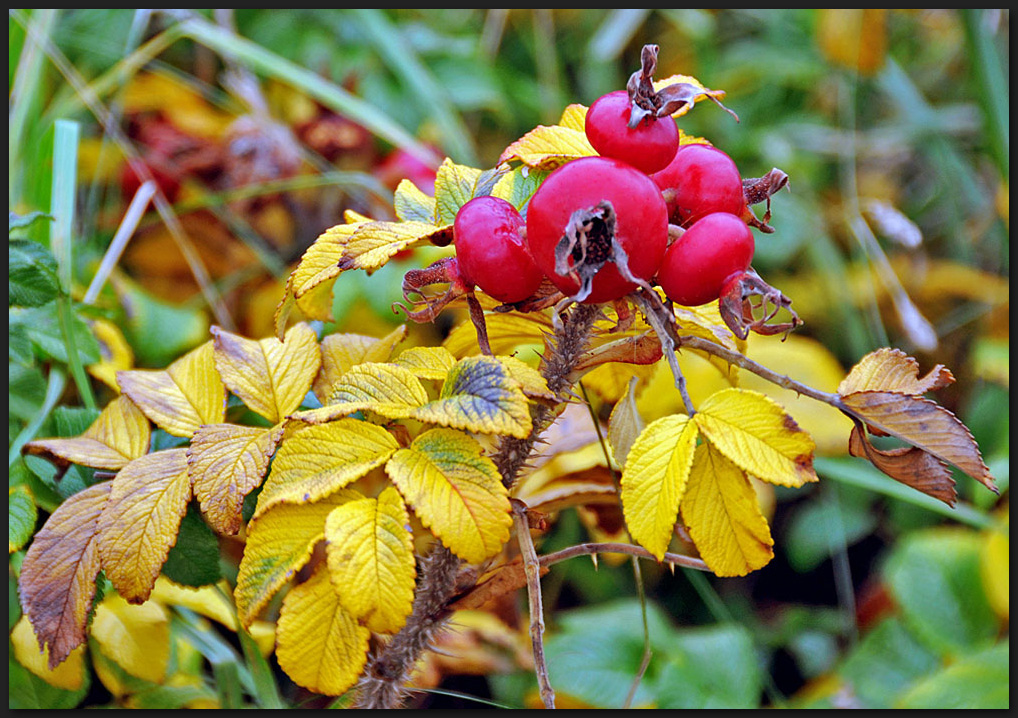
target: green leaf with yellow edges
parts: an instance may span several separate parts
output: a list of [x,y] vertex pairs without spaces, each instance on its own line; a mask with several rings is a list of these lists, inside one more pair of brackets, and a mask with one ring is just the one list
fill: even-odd
[[32,537],[38,517],[38,510],[33,495],[26,485],[9,486],[9,555],[21,549]]
[[334,509],[326,519],[327,560],[332,583],[343,606],[373,632],[394,633],[402,627],[411,611],[414,592],[416,571],[412,535],[409,529],[409,516],[402,498],[396,489],[390,486],[383,490],[376,499],[366,497],[348,502]]
[[446,348],[439,346],[419,346],[408,348],[400,352],[393,361],[394,364],[407,368],[417,377],[421,379],[443,381],[456,362],[455,358]]
[[421,190],[409,179],[402,179],[395,190],[393,204],[396,215],[401,221],[409,221],[429,223],[439,225],[437,208],[435,198],[428,195]]
[[685,493],[680,504],[682,518],[701,556],[709,568],[718,576],[732,577],[745,575],[766,565],[773,556],[773,541],[767,521],[760,509],[755,491],[744,472],[708,442],[697,446]]
[[692,466],[698,431],[696,423],[684,415],[673,415],[650,423],[638,436],[628,453],[621,477],[621,501],[626,524],[633,539],[661,560],[668,548]]
[[192,495],[185,447],[155,452],[132,461],[119,472],[112,482],[112,489],[98,523],[99,534],[98,545],[104,571],[122,597],[135,604],[146,601],[171,548],[176,541],[179,527]]
[[132,676],[153,683],[161,683],[166,676],[170,661],[171,640],[169,615],[163,606],[155,602],[147,602],[141,605],[132,605],[119,596],[111,593],[96,608],[90,631],[103,654]]
[[299,323],[287,330],[281,342],[275,336],[255,341],[213,326],[215,364],[225,385],[251,409],[275,425],[300,406],[321,366],[321,357],[315,332],[307,324]]
[[457,164],[446,158],[436,172],[435,189],[436,212],[439,224],[449,225],[453,223],[460,208],[477,195],[479,186],[485,174],[482,170],[464,165]]
[[235,535],[242,525],[242,510],[245,497],[261,483],[282,434],[281,427],[265,428],[226,424],[203,425],[195,434],[187,450],[188,468],[195,496],[206,520],[213,529],[223,535]]
[[528,401],[519,384],[500,361],[493,357],[481,356],[461,359],[448,373],[439,398],[414,410],[410,416],[422,421],[485,434],[506,434],[519,438],[528,437],[532,427]]
[[278,503],[304,503],[318,501],[364,476],[374,469],[383,465],[400,446],[387,430],[369,422],[348,418],[344,418],[320,425],[296,425],[292,431],[288,432],[273,461],[271,470],[259,495],[254,515],[256,519]]
[[24,558],[18,582],[21,607],[30,620],[40,643],[49,649],[50,669],[61,662],[86,639],[86,623],[96,591],[96,578],[101,566],[96,543],[99,518],[106,504],[111,488],[111,481],[96,484],[69,497],[51,515],[35,536]]
[[813,465],[815,444],[811,436],[800,428],[778,403],[761,393],[742,389],[731,388],[718,391],[701,404],[694,418],[702,434],[727,458],[747,473],[769,483],[790,487],[798,487],[818,480]]
[[320,408],[297,412],[291,415],[294,419],[313,424],[324,423],[361,411],[370,411],[390,419],[406,418],[411,416],[415,409],[427,403],[429,397],[419,379],[408,369],[393,364],[368,362],[353,367],[334,385],[327,404]]
[[99,469],[118,470],[132,460],[148,453],[151,434],[149,420],[132,400],[125,396],[120,396],[109,403],[83,434],[77,437],[40,439],[29,442],[25,448],[29,453],[45,455],[64,463],[72,463]]
[[474,438],[453,429],[436,428],[419,435],[408,448],[397,451],[385,466],[387,474],[419,518],[453,553],[469,563],[479,563],[496,554],[508,540],[512,521],[507,491],[493,462],[483,454],[482,448]]
[[278,623],[276,657],[281,668],[298,685],[312,692],[325,695],[341,695],[355,684],[366,662],[370,633],[367,628],[359,625],[351,614],[344,608],[330,582],[328,569],[322,564],[308,580],[293,587],[284,598]]
[[344,489],[317,502],[302,504],[276,504],[251,520],[248,525],[244,553],[240,562],[234,595],[238,616],[243,626],[248,628],[258,617],[260,612],[282,586],[288,582],[310,559],[315,545],[324,538],[326,519],[333,509],[347,501],[360,498],[361,494],[348,489]]
[[505,200],[521,211],[550,172],[535,170],[525,166],[514,168],[499,179],[492,190],[492,196]]
[[203,424],[221,423],[225,416],[226,390],[214,361],[212,341],[208,341],[170,364],[165,370],[133,370],[117,372],[117,378],[122,390],[142,411],[155,424],[171,435],[188,438]]

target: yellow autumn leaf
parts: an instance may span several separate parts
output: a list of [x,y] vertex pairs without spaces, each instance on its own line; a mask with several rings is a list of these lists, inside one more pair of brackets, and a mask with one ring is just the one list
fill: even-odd
[[266,428],[226,424],[213,424],[200,427],[194,436],[187,450],[188,471],[191,478],[194,495],[209,526],[224,536],[236,534],[241,527],[243,503],[247,495],[261,483],[282,434],[281,427]]
[[65,659],[51,668],[48,647],[41,648],[27,616],[22,615],[9,635],[14,658],[24,667],[51,685],[67,691],[76,691],[84,685],[85,671],[84,658],[85,646],[80,646],[72,651]]
[[1005,505],[999,515],[1001,528],[994,527],[985,531],[980,553],[980,573],[983,587],[990,605],[996,614],[1005,622],[1009,621],[1009,587],[1010,571],[1009,548],[1009,508]]
[[163,576],[158,576],[149,599],[168,607],[177,606],[186,608],[202,616],[214,620],[233,631],[238,630],[238,621],[227,598],[221,590],[229,588],[224,580],[219,587],[212,585],[193,587],[181,585]]
[[40,439],[29,442],[26,446],[26,452],[49,455],[63,461],[99,469],[118,470],[130,461],[148,452],[151,433],[149,421],[135,403],[124,395],[110,402],[83,434],[77,437]]
[[100,344],[100,362],[86,366],[87,371],[115,391],[121,391],[115,375],[121,370],[128,370],[134,366],[134,355],[131,347],[118,326],[106,320],[98,319],[91,322],[92,333]]
[[598,155],[585,136],[582,118],[585,118],[587,108],[581,105],[570,105],[565,110],[559,124],[548,126],[540,125],[509,145],[499,158],[499,163],[518,161],[534,169],[550,170],[570,160],[584,156]]
[[446,348],[439,346],[419,346],[405,349],[398,354],[393,361],[394,364],[409,369],[417,378],[429,380],[443,380],[456,363],[456,359]]
[[[493,353],[497,355],[512,355],[515,351],[517,357],[525,357],[526,353],[516,351],[522,345],[534,346],[543,348],[546,332],[552,331],[551,319],[544,314],[513,312],[504,313],[486,313],[485,317],[489,342]],[[472,323],[468,320],[455,326],[443,342],[443,346],[458,358],[479,354],[480,350],[477,341],[476,329]]]
[[171,647],[169,617],[165,608],[156,602],[147,602],[140,605],[131,605],[120,596],[113,594],[107,596],[96,608],[90,631],[103,654],[132,676],[154,683],[161,683],[165,678],[169,664]]
[[451,224],[437,227],[431,223],[415,221],[399,222],[377,221],[359,225],[344,246],[343,255],[338,264],[339,271],[361,269],[370,272],[381,267],[394,255],[420,242],[427,241],[442,242],[445,235],[451,233]]
[[300,406],[321,366],[321,357],[315,332],[307,324],[299,323],[287,330],[282,342],[273,337],[254,341],[213,326],[215,364],[225,385],[251,409],[275,425]]
[[837,393],[843,396],[860,391],[873,391],[894,392],[912,395],[920,395],[944,387],[954,382],[953,374],[943,365],[938,364],[920,379],[918,361],[898,349],[885,347],[869,353],[857,362],[837,387]]
[[393,633],[400,629],[411,611],[414,594],[416,571],[412,537],[409,527],[410,520],[402,496],[390,485],[380,493],[377,499],[366,497],[348,502],[334,509],[326,519],[325,532],[328,565],[332,583],[342,604],[355,618],[363,621],[370,630],[381,633]]
[[[642,386],[637,385],[636,404],[641,414],[647,422],[676,413],[685,413],[687,409],[675,384],[674,375],[667,361],[663,358],[654,367],[654,371]],[[716,364],[705,359],[701,354],[683,350],[677,353],[676,357],[694,407],[698,407],[713,394],[738,384],[739,376],[737,372],[728,373],[728,369],[720,370]]]
[[117,378],[123,392],[158,426],[172,435],[189,438],[200,425],[222,422],[225,416],[226,390],[214,363],[212,341],[208,341],[173,362],[164,370],[132,370],[118,372]]
[[295,683],[315,693],[326,695],[340,695],[355,684],[366,662],[370,633],[368,629],[359,625],[353,617],[342,605],[330,582],[328,571],[323,564],[307,581],[293,587],[284,598],[278,623],[276,657],[280,666]]
[[397,186],[394,194],[393,205],[396,216],[402,221],[416,221],[434,224],[438,225],[438,217],[435,198],[422,191],[410,179],[402,179]]
[[359,334],[345,333],[331,334],[323,338],[320,344],[322,359],[321,368],[313,384],[313,392],[323,403],[328,400],[337,381],[352,367],[362,363],[380,363],[388,361],[394,349],[407,336],[407,325],[401,324],[384,337],[377,338]]
[[104,571],[122,597],[133,603],[142,603],[147,599],[171,548],[175,544],[180,524],[192,495],[185,447],[153,452],[131,462],[121,470],[113,480],[109,498],[98,522],[98,547]]
[[478,563],[496,554],[508,540],[512,521],[507,491],[502,484],[500,475],[492,460],[483,455],[481,446],[472,437],[452,429],[436,428],[419,435],[408,448],[397,451],[386,465],[386,472],[423,524],[433,532],[453,553],[470,563]]
[[512,378],[504,365],[494,357],[481,356],[462,359],[448,372],[439,397],[413,410],[411,416],[421,421],[485,434],[506,434],[519,438],[527,438],[532,428],[528,401],[517,381]]
[[747,473],[769,483],[791,487],[798,487],[818,480],[813,467],[814,441],[775,401],[758,392],[732,388],[717,392],[701,404],[694,418],[702,434],[727,458]]
[[383,465],[400,446],[394,438],[384,427],[348,417],[320,425],[298,425],[288,433],[272,463],[272,467],[259,496],[254,515],[256,519],[278,503],[302,503],[313,502],[331,494],[366,475],[372,470]]
[[607,403],[614,403],[619,401],[625,394],[632,380],[636,380],[640,384],[646,383],[654,374],[656,370],[656,363],[644,364],[633,364],[614,362],[609,362],[596,367],[584,375],[582,382],[584,387],[593,392]]
[[437,223],[444,225],[452,225],[460,208],[479,193],[479,184],[491,174],[476,168],[458,164],[446,158],[436,171],[435,186],[435,196]]
[[647,426],[632,445],[622,473],[620,488],[622,506],[626,524],[633,539],[661,560],[667,550],[678,515],[679,508],[689,477],[698,433],[697,424],[684,415],[675,415],[659,419]]
[[[781,368],[781,373],[820,391],[834,392],[845,370],[835,356],[823,344],[812,338],[793,334],[786,337],[750,334],[747,343],[746,356],[764,366]],[[846,415],[829,404],[802,396],[791,390],[776,385],[748,371],[742,371],[739,378],[739,385],[743,388],[760,392],[777,401],[798,424],[813,437],[819,454],[841,455],[845,453],[853,423]]]
[[408,418],[414,409],[428,402],[428,395],[420,381],[407,368],[385,363],[366,362],[353,367],[335,384],[326,405],[320,408],[301,411],[291,415],[294,419],[313,424],[329,422],[359,411],[370,411],[391,419]]
[[21,608],[30,620],[41,642],[48,647],[50,668],[61,662],[86,639],[86,624],[96,591],[96,579],[101,567],[96,539],[99,518],[107,502],[113,482],[105,480],[68,497],[53,513],[35,536],[25,556],[18,581]]
[[636,404],[635,393],[638,378],[634,376],[629,382],[625,392],[613,407],[609,417],[607,439],[615,464],[620,467],[624,467],[627,461],[628,454],[634,442],[644,429],[646,423]]
[[244,553],[240,562],[234,596],[239,619],[244,627],[251,627],[260,612],[276,593],[311,557],[315,544],[324,538],[325,521],[330,512],[338,506],[361,495],[347,488],[317,502],[296,505],[281,503],[253,518],[248,525]]
[[696,450],[686,490],[680,505],[682,518],[701,556],[709,568],[718,576],[741,576],[765,566],[773,556],[773,541],[767,521],[760,509],[756,493],[744,472],[709,443],[701,443]]
[[546,380],[537,369],[514,356],[502,355],[496,357],[507,371],[510,377],[518,383],[524,395],[534,400],[554,402],[556,398],[549,388]]

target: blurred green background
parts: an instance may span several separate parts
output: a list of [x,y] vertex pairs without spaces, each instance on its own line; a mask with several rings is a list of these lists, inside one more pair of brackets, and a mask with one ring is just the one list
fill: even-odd
[[[569,103],[589,104],[604,92],[622,88],[648,42],[661,46],[656,78],[685,73],[720,91],[739,121],[706,102],[681,119],[681,128],[726,150],[748,178],[777,167],[789,174],[789,186],[772,199],[774,234],[758,238],[754,268],[789,297],[807,324],[796,332],[843,370],[877,346],[896,346],[918,359],[923,372],[944,363],[958,380],[936,398],[968,424],[1002,492],[996,497],[959,474],[959,505],[953,510],[893,484],[835,450],[818,457],[819,486],[771,496],[776,559],[749,578],[719,580],[642,564],[649,613],[639,612],[637,579],[629,562],[567,561],[545,578],[550,674],[562,701],[605,708],[630,703],[663,707],[1008,707],[1009,265],[1009,10],[983,10],[23,10],[9,13],[9,236],[48,249],[50,260],[19,244],[9,266],[45,265],[54,293],[31,297],[12,270],[9,323],[9,464],[12,507],[30,493],[35,512],[12,514],[9,614],[12,630],[20,617],[14,581],[26,539],[63,498],[92,479],[70,473],[58,482],[43,464],[20,459],[20,447],[34,436],[75,435],[114,394],[111,373],[118,368],[163,366],[207,338],[211,323],[255,337],[267,336],[289,270],[312,241],[351,209],[380,219],[391,216],[392,189],[405,176],[424,188],[441,158],[486,169],[506,146],[539,124],[554,124]],[[461,658],[428,665],[434,691],[417,696],[421,706],[535,705],[533,674],[505,645],[521,628],[472,626],[450,650]],[[404,270],[427,261],[425,252],[399,258],[371,276],[349,273],[336,286],[333,323],[323,328],[382,336],[400,319],[391,310]],[[186,704],[191,694],[113,688],[106,669],[73,690],[52,686],[11,656],[10,707]],[[254,660],[226,633],[216,663],[200,646],[195,672],[209,685],[231,659],[250,676]],[[565,512],[541,551],[585,540],[597,519]],[[792,374],[813,356],[792,343],[772,367]],[[272,670],[288,706],[323,706]],[[150,175],[162,191],[135,215],[129,204]],[[449,325],[440,323],[413,340],[438,341]],[[630,692],[647,650],[653,655],[642,681]]]

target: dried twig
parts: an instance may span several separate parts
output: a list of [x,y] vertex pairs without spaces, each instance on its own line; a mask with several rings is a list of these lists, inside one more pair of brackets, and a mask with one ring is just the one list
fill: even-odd
[[530,532],[526,506],[523,502],[513,499],[513,519],[526,574],[530,617],[530,631],[535,671],[540,691],[541,698],[545,708],[555,709],[555,694],[550,682],[544,655],[543,642],[544,623],[543,618],[543,606],[540,582],[540,565]]

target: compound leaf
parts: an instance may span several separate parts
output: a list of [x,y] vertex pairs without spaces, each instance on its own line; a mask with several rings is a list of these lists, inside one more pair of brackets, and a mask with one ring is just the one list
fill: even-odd
[[225,417],[226,390],[214,361],[212,341],[208,341],[170,364],[165,370],[130,370],[117,372],[117,379],[122,390],[155,424],[171,435],[189,438],[203,424],[221,423]]
[[425,346],[405,348],[395,359],[393,363],[406,368],[419,378],[429,380],[444,380],[449,371],[455,366],[456,359],[446,348],[439,346],[431,347]]
[[353,686],[366,662],[370,631],[359,624],[343,606],[330,581],[328,570],[322,564],[306,582],[294,586],[284,597],[278,624],[276,656],[280,666],[295,683],[313,692],[326,695],[340,695]]
[[694,418],[701,432],[723,454],[743,470],[764,481],[782,486],[797,487],[817,480],[813,465],[814,441],[775,401],[758,392],[734,388],[718,391],[701,404]]
[[261,483],[282,434],[281,427],[267,428],[253,427],[230,424],[213,424],[200,427],[194,436],[187,450],[188,470],[191,478],[194,494],[209,525],[223,535],[235,535],[241,527],[243,504],[246,496]]
[[405,324],[400,324],[385,337],[379,338],[356,334],[330,334],[321,341],[322,366],[313,384],[313,392],[323,403],[327,400],[339,379],[354,366],[364,363],[378,363],[388,361],[394,348],[407,336],[407,328]]
[[634,540],[646,548],[659,560],[663,558],[670,542],[692,465],[698,432],[697,424],[684,415],[674,415],[651,422],[633,443],[621,477],[621,500],[626,524]]
[[134,604],[146,601],[170,550],[176,541],[179,527],[192,495],[187,463],[187,448],[176,448],[156,452],[134,460],[122,469],[113,480],[109,499],[99,519],[98,547],[104,571],[122,597]]
[[96,591],[96,578],[100,569],[100,559],[96,542],[99,518],[107,502],[113,483],[106,481],[91,486],[70,497],[55,510],[34,538],[25,556],[18,583],[21,606],[33,625],[40,644],[49,649],[49,664],[51,668],[60,663],[86,639],[86,623]]
[[244,401],[245,405],[275,425],[300,406],[320,368],[321,357],[315,332],[307,324],[299,323],[287,330],[282,342],[273,337],[254,341],[213,326],[215,364],[227,388]]
[[84,433],[79,437],[39,439],[28,443],[25,449],[31,453],[47,455],[66,463],[73,463],[100,469],[117,470],[148,452],[151,433],[148,419],[132,400],[125,396],[120,396],[109,403]]
[[699,445],[696,449],[686,491],[680,504],[682,517],[701,556],[709,568],[718,576],[741,576],[765,566],[773,556],[773,542],[767,522],[759,507],[756,494],[745,473],[712,444],[708,442]]
[[483,454],[480,444],[470,436],[452,429],[437,428],[425,432],[416,438],[409,448],[398,450],[385,466],[388,475],[422,522],[456,555],[471,563],[478,563],[496,554],[508,540],[512,521],[507,491],[493,462]]
[[367,497],[348,502],[334,509],[326,520],[327,559],[332,582],[342,605],[356,618],[364,621],[373,632],[392,633],[400,629],[411,611],[416,575],[412,536],[409,527],[409,517],[401,495],[391,486],[383,490],[376,499]]

